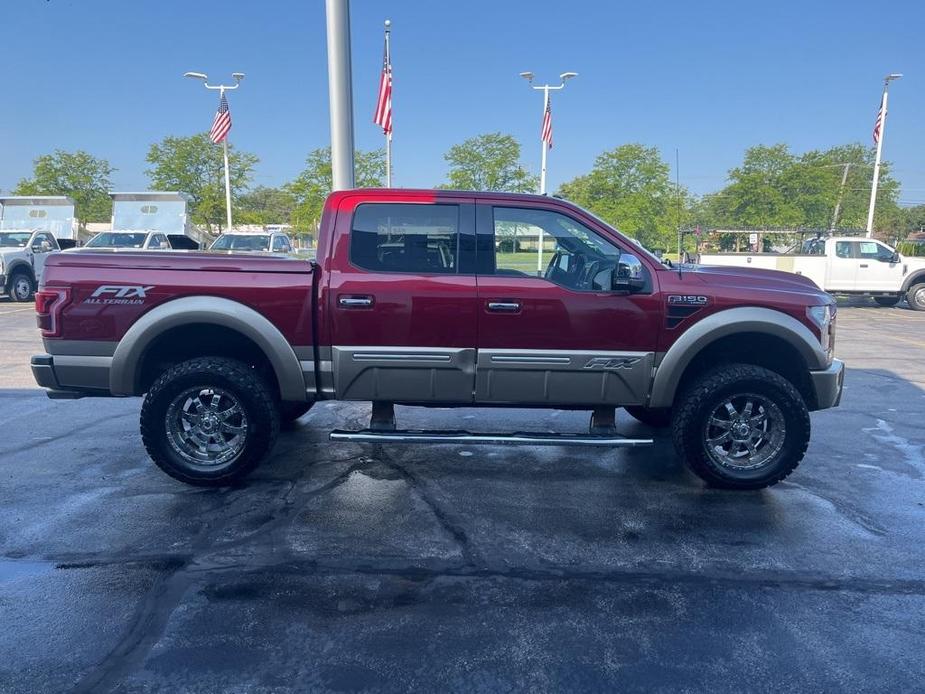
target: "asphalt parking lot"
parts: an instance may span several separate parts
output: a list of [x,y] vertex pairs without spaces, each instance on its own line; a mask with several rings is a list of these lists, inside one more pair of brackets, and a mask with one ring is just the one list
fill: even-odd
[[[565,448],[419,447],[331,444],[326,433],[334,426],[362,426],[368,407],[344,403],[320,404],[281,437],[273,458],[239,488],[212,491],[185,487],[157,471],[140,445],[137,398],[50,402],[32,383],[27,357],[42,350],[29,306],[0,303],[0,692],[381,690],[456,691],[543,690],[675,691],[910,691],[922,688],[925,671],[925,315],[904,308],[882,309],[859,299],[840,308],[837,352],[850,366],[842,407],[813,415],[814,436],[805,461],[787,481],[760,493],[709,491],[676,461],[667,438],[660,436],[654,449],[601,452]],[[398,409],[399,425],[496,430],[499,412]],[[587,414],[504,410],[505,428],[582,431]],[[620,412],[619,423],[626,434],[651,433]]]

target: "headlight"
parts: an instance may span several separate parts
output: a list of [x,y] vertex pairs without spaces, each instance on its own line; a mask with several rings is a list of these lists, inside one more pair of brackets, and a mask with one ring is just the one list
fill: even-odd
[[806,316],[819,330],[821,348],[827,353],[827,358],[831,361],[834,355],[835,320],[836,316],[836,307],[832,304],[826,304],[826,305],[812,306],[806,308]]

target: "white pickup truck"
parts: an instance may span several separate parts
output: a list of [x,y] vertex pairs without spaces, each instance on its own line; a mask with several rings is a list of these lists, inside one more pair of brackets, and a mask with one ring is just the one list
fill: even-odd
[[0,296],[8,296],[14,300],[22,302],[30,301],[41,279],[47,254],[61,250],[58,241],[52,232],[48,231],[24,229],[5,229],[0,232]]
[[705,253],[700,255],[700,264],[705,265],[746,267],[779,270],[802,275],[814,281],[818,287],[832,294],[870,295],[880,306],[894,306],[905,296],[910,308],[925,311],[925,258],[904,257],[889,246],[879,241],[862,237],[830,237],[823,239],[812,239],[803,243],[800,254],[746,253]]

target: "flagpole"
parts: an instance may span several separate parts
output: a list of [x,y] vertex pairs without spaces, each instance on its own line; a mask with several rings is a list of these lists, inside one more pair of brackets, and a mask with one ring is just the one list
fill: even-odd
[[230,178],[229,163],[228,140],[227,135],[223,140],[224,170],[226,205],[226,212],[227,226],[226,231],[231,231],[232,227],[232,208],[231,201]]
[[[391,126],[386,134],[386,188],[392,188],[392,134]],[[392,78],[392,69],[390,49],[390,30],[391,22],[388,18],[385,22],[385,37],[386,59],[388,67],[390,83]],[[391,99],[391,91],[390,93],[390,101]]]
[[897,79],[903,75],[897,73],[892,73],[884,78],[884,85],[882,97],[879,131],[877,142],[875,161],[866,229],[866,237],[871,239],[873,228],[873,224],[880,173],[882,148],[885,132],[885,125],[887,117],[888,90],[889,82],[893,79]]

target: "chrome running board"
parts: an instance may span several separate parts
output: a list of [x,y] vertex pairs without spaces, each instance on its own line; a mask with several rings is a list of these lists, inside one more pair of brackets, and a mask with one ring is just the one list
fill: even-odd
[[610,435],[531,433],[515,433],[511,434],[489,433],[475,433],[464,431],[440,431],[406,430],[380,431],[365,429],[360,431],[335,430],[330,433],[330,440],[337,441],[384,443],[464,444],[556,446],[627,447],[635,447],[653,445],[653,439],[633,439]]

